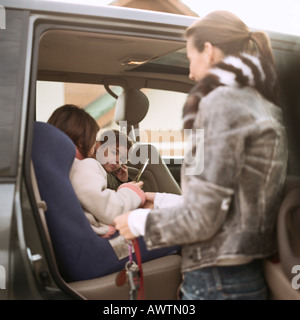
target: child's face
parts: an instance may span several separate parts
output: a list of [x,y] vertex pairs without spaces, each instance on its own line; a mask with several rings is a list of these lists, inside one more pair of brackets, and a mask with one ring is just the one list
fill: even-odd
[[110,173],[117,171],[121,166],[121,164],[126,164],[127,162],[127,149],[125,146],[121,146],[117,147],[112,145],[113,146],[105,146],[105,149],[101,148],[102,147],[98,148],[97,153],[97,159],[101,164],[106,171]]

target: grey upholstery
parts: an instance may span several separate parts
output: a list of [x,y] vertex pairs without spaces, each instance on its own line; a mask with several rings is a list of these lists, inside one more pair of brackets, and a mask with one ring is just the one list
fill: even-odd
[[277,231],[278,231],[278,245],[280,260],[283,270],[288,278],[292,280],[295,275],[292,271],[293,266],[300,265],[300,179],[298,178],[287,177],[286,181],[285,192],[283,200],[279,211]]
[[139,90],[135,89],[125,89],[120,95],[117,100],[114,118],[115,122],[120,125],[120,121],[126,121],[128,126],[132,126],[137,125],[143,120],[146,115],[148,111],[149,105],[149,101],[146,95]]
[[264,272],[270,291],[270,299],[275,300],[300,300],[300,289],[297,290],[292,287],[293,279],[297,283],[299,283],[298,275],[291,272],[294,266],[300,265],[300,178],[287,176],[286,182],[281,205],[279,211],[277,225],[277,230],[278,252],[279,260],[277,256],[264,260]]
[[[145,300],[176,300],[178,289],[182,280],[181,273],[181,258],[178,254],[174,254],[154,260],[143,263],[143,268],[145,292]],[[129,299],[129,289],[127,285],[119,287],[114,284],[118,273],[115,273],[110,275],[96,279],[76,282],[68,284],[75,290],[87,299],[92,300],[125,300]]]
[[[176,181],[169,170],[167,166],[161,157],[158,149],[153,145],[149,144],[135,143],[132,149],[133,151],[131,156],[129,159],[129,177],[133,178],[137,175],[138,170],[145,162],[146,158],[149,158],[149,163],[141,177],[141,181],[144,181],[143,190],[146,192],[164,192],[177,194],[181,194],[181,190]],[[135,157],[136,152],[140,154],[140,157]],[[141,163],[136,161],[141,159]]]
[[[143,164],[148,157],[149,159],[149,163],[141,178],[144,183],[143,191],[160,192],[165,192],[177,194],[181,194],[181,190],[178,184],[172,175],[166,164],[161,157],[158,150],[154,145],[136,142],[132,150],[129,160],[129,177],[131,178],[135,177],[138,170]],[[149,105],[148,99],[144,93],[137,89],[126,89],[118,98],[116,105],[115,114],[114,118],[116,123],[120,125],[127,123],[126,127],[127,133],[132,137],[130,134],[130,126],[137,128],[139,122],[143,120],[148,111]]]

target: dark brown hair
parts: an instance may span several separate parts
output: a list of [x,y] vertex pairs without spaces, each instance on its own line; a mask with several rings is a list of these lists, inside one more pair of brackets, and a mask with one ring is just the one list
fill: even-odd
[[88,153],[96,142],[96,136],[100,128],[94,118],[90,115],[83,109],[75,105],[71,104],[66,104],[56,109],[52,114],[48,120],[48,122],[58,128],[69,136],[74,143],[81,154],[84,158],[88,157]]

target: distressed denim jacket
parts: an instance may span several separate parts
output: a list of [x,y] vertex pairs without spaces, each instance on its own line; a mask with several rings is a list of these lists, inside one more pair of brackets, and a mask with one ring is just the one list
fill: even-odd
[[[248,261],[252,259],[267,257],[276,251],[276,220],[286,173],[287,153],[286,133],[282,124],[281,110],[263,97],[253,88],[249,87],[240,88],[221,86],[211,92],[201,100],[198,112],[194,122],[194,128],[202,129],[205,135],[198,135],[195,129],[191,139],[190,151],[186,151],[186,160],[182,167],[182,192],[184,200],[181,206],[153,210],[148,216],[146,223],[145,238],[148,248],[182,244],[182,268],[184,272],[204,267],[222,264],[225,261],[235,265],[237,261]],[[194,154],[195,160],[203,158],[203,163],[198,167],[190,160]],[[193,166],[198,169],[193,173]]]

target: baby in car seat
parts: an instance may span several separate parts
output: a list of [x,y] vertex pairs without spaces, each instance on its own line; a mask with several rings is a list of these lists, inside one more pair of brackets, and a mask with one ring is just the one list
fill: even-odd
[[124,133],[118,130],[110,129],[99,133],[97,140],[95,156],[99,163],[100,163],[107,173],[107,187],[110,189],[117,190],[121,184],[125,183],[130,181],[128,173],[128,168],[126,164],[128,157],[128,153],[134,142]]

